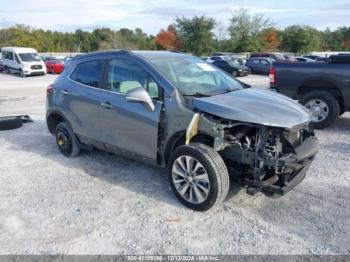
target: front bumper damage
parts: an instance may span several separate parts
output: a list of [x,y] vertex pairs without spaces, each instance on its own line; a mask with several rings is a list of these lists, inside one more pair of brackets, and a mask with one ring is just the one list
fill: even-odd
[[254,195],[261,192],[268,196],[273,197],[281,196],[292,190],[296,186],[304,179],[309,168],[319,149],[318,139],[313,135],[313,131],[307,135],[299,145],[291,147],[287,154],[284,149],[286,142],[285,140],[278,138],[278,142],[274,143],[273,153],[267,154],[266,148],[271,148],[268,142],[269,140],[266,128],[259,128],[259,142],[257,142],[255,150],[248,150],[237,146],[227,147],[222,153],[223,158],[237,164],[228,165],[228,169],[240,175],[237,176],[242,185],[246,187],[248,195]]

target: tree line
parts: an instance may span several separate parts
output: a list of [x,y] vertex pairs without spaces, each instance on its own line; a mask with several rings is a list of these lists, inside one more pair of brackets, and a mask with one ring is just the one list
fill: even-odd
[[165,29],[161,29],[156,36],[148,35],[139,28],[132,30],[125,28],[114,30],[107,28],[101,28],[90,31],[77,30],[69,33],[38,29],[34,29],[28,26],[20,25],[0,30],[0,46],[23,46],[32,47],[41,52],[87,52],[108,49],[118,49],[161,50],[166,49],[192,53],[196,55],[208,55],[214,51],[235,52],[280,51],[296,53],[306,53],[312,51],[350,51],[350,27],[343,26],[333,30],[327,29],[322,31],[310,26],[298,25],[293,25],[280,29],[267,17],[262,14],[251,14],[245,9],[240,9],[232,15],[227,28],[213,18],[205,16],[195,16],[191,18],[180,17]]

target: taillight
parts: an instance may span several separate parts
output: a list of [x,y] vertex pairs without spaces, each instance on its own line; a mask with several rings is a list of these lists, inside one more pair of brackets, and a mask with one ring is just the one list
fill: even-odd
[[46,91],[46,95],[48,95],[52,92],[54,87],[53,84],[51,84],[47,87]]
[[278,83],[277,82],[276,72],[274,68],[271,68],[269,72],[270,86],[274,86]]

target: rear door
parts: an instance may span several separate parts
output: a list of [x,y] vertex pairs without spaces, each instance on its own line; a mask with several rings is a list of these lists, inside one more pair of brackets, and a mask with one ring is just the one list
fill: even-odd
[[100,121],[101,107],[101,102],[103,98],[103,94],[105,91],[101,89],[105,60],[101,59],[96,60],[91,60],[78,64],[70,76],[68,82],[63,82],[64,86],[59,86],[59,94],[61,99],[57,99],[60,103],[59,107],[64,109],[66,114],[75,133],[84,137],[99,141],[101,141],[101,125]]
[[[109,92],[104,94],[103,102],[105,106],[101,114],[101,124],[105,143],[146,158],[154,163],[157,159],[158,137],[158,128],[160,120],[160,113],[162,108],[161,91],[159,84],[143,64],[136,60],[129,58],[117,58],[109,60],[107,70],[105,87]],[[128,91],[138,87],[142,87],[146,89],[153,100],[155,107],[154,113],[149,111],[140,103],[132,103],[126,101],[126,94]]]

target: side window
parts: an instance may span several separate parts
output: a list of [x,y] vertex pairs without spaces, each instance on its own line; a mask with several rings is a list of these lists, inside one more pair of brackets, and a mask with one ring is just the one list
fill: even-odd
[[13,60],[13,53],[8,51],[5,51],[5,58],[9,60]]
[[20,64],[20,61],[17,54],[15,54],[15,59],[18,64]]
[[70,78],[73,80],[82,84],[97,88],[100,88],[100,82],[103,70],[103,68],[104,60],[93,60],[95,61],[90,61],[79,64],[76,68],[72,74]]
[[264,60],[261,60],[261,64],[265,65],[269,65],[268,61]]
[[107,89],[113,91],[125,94],[130,90],[137,88],[142,87],[147,90],[150,96],[155,99],[159,98],[159,88],[157,84],[151,76],[142,68],[138,64],[133,61],[124,59],[112,59],[109,65],[108,72]]
[[259,64],[259,60],[257,59],[253,59],[252,62],[252,64]]

